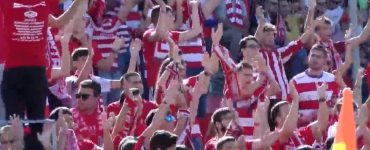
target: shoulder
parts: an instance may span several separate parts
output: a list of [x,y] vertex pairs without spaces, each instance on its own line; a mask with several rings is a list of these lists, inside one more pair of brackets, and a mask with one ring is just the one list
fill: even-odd
[[297,80],[299,80],[304,78],[308,75],[304,72],[300,73],[294,76],[292,79],[296,81]]

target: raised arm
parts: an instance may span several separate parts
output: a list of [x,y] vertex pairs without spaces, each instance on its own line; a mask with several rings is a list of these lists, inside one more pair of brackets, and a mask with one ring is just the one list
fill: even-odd
[[50,27],[61,28],[65,25],[76,16],[82,16],[87,10],[88,1],[86,0],[74,0],[71,5],[63,14],[58,17],[57,18],[50,14],[49,13],[48,20],[48,24]]
[[[367,40],[370,35],[370,16],[367,21],[367,23],[363,30],[362,31],[359,36],[352,38],[348,41],[346,42],[349,43],[353,46],[351,47],[356,47]],[[370,10],[369,13],[370,15]]]
[[266,22],[264,14],[264,10],[263,10],[262,6],[258,6],[256,9],[256,14],[258,21],[258,25],[254,36],[255,36],[258,41],[261,41],[264,25],[265,27]]
[[142,42],[141,40],[136,38],[135,40],[131,42],[130,53],[131,55],[130,60],[129,67],[127,71],[128,72],[135,72],[136,70],[137,62],[139,58],[139,53],[142,47]]
[[[94,51],[92,47],[91,46],[91,40],[90,40],[86,43],[88,43],[88,47],[89,53],[88,55],[85,63],[84,66],[80,72],[77,79],[76,85],[79,85],[80,82],[89,78],[89,76],[93,69],[93,63],[92,58],[93,60]],[[85,35],[85,40],[87,40],[87,38]]]
[[354,83],[353,91],[353,95],[354,101],[358,103],[359,104],[363,103],[362,102],[362,81],[364,70],[363,68],[360,68],[356,76],[355,85]]
[[158,19],[157,24],[155,28],[155,32],[151,33],[151,34],[148,39],[150,42],[156,41],[162,38],[166,37],[166,35],[168,31],[166,27],[167,20],[168,21],[169,21],[166,15],[167,15],[166,4],[162,1],[164,0],[156,0],[156,1],[159,5],[160,6],[160,10]]
[[352,43],[348,43],[344,46],[346,46],[345,55],[345,61],[340,65],[338,69],[335,73],[335,76],[337,81],[336,81],[340,86],[342,88],[346,87],[346,85],[343,79],[343,74],[345,74],[350,67],[352,63],[352,53],[353,49],[351,48],[353,48]]
[[183,24],[183,10],[182,3],[183,5],[183,0],[176,0],[176,18],[175,25],[175,29],[179,29]]
[[329,110],[326,101],[327,96],[326,95],[326,90],[328,89],[328,85],[325,83],[324,83],[320,86],[319,87],[317,83],[316,85],[319,98],[319,103],[318,116],[317,121],[313,122],[315,123],[310,124],[312,131],[313,134],[316,140],[321,141],[323,140],[323,134],[327,128],[329,123]]
[[308,12],[306,18],[305,24],[304,27],[304,31],[307,31],[309,27],[311,27],[313,25],[315,12],[316,4],[316,0],[307,0],[309,1],[308,4]]
[[104,150],[114,150],[114,145],[111,134],[110,135],[110,130],[111,130],[114,124],[115,120],[115,116],[111,116],[111,117],[103,119],[102,126],[103,124],[103,144],[104,142],[103,146]]
[[122,21],[120,22],[125,22],[127,20],[127,16],[128,16],[132,8],[140,2],[140,0],[121,0],[121,3],[120,8],[118,12],[117,17]]
[[124,129],[125,126],[123,126],[124,122],[125,122],[127,113],[129,110],[129,109],[126,103],[123,103],[120,111],[117,117],[117,119],[112,130],[112,138],[115,138],[118,134],[120,132]]
[[190,30],[183,32],[181,32],[179,38],[179,42],[181,42],[189,40],[197,36],[202,32],[202,28],[200,24],[199,11],[199,1],[190,1],[189,4],[191,6],[192,12],[191,16],[192,24],[192,28]]
[[297,126],[298,116],[298,110],[299,96],[294,84],[294,81],[290,81],[289,85],[289,89],[291,97],[292,97],[292,101],[291,105],[290,110],[285,120],[282,128],[280,131],[280,135],[279,139],[280,143],[284,143],[285,142],[290,138]]
[[221,0],[206,0],[206,3],[201,7],[204,15],[206,18],[212,15],[212,14],[218,5],[219,5],[220,1]]
[[63,36],[61,38],[62,51],[61,64],[61,68],[52,68],[51,77],[51,79],[54,79],[62,77],[66,77],[70,75],[71,65],[71,57],[69,49],[69,42],[72,34],[73,26],[73,21],[70,21],[64,28]]

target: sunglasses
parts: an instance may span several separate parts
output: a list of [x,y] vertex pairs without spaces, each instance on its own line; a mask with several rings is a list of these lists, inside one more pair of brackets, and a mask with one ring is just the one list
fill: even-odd
[[90,96],[90,94],[78,93],[76,95],[76,99],[80,99],[81,98],[83,100],[87,100]]

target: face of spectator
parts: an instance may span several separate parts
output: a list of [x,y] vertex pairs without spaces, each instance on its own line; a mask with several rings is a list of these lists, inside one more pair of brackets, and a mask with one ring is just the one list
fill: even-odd
[[319,12],[324,13],[326,11],[327,7],[327,5],[326,0],[317,0],[317,3],[316,8]]
[[268,0],[266,6],[266,8],[267,12],[276,14],[277,12],[278,5],[278,1],[276,0]]
[[144,90],[143,87],[144,89],[143,84],[141,78],[138,76],[131,76],[131,78],[130,76],[125,84],[126,88],[125,86],[125,89],[138,88],[140,92],[140,95],[142,95]]
[[290,14],[291,9],[288,2],[289,1],[283,0],[281,1],[280,2],[280,6],[279,4],[280,9],[280,13],[282,16],[286,16]]
[[227,114],[221,117],[221,122],[217,122],[215,123],[216,125],[217,130],[223,132],[223,133],[226,132],[227,128],[229,124],[233,119],[233,115],[231,113],[227,113]]
[[78,60],[77,61],[73,61],[73,65],[76,69],[81,71],[87,59],[87,56],[85,56],[78,58]]
[[256,41],[252,40],[248,40],[246,43],[245,49],[244,47],[242,50],[243,59],[244,58],[252,58],[260,54],[259,52],[260,48],[259,44]]
[[253,80],[253,70],[249,68],[243,68],[242,70],[238,72],[237,77],[238,75],[238,81],[239,83],[237,84],[241,85],[250,84]]
[[311,51],[309,55],[308,64],[309,64],[309,68],[315,70],[319,70],[323,69],[325,64],[326,64],[327,60],[327,58],[323,52],[318,50],[312,49],[311,50]]
[[220,150],[238,150],[239,149],[237,143],[234,141],[230,141],[225,143],[224,143]]
[[77,93],[82,96],[78,97],[80,98],[75,97],[78,101],[78,109],[81,111],[87,111],[92,110],[97,108],[98,98],[93,95],[93,89],[88,88],[84,88],[80,87]]
[[263,35],[264,35],[262,39],[263,44],[266,46],[271,48],[275,46],[275,40],[276,32],[274,31],[265,31]]
[[2,131],[1,137],[0,135],[0,140],[1,144],[0,145],[0,149],[5,150],[12,149],[12,145],[14,142],[14,137],[10,126],[5,126],[7,127],[3,127],[1,133]]
[[328,0],[327,6],[329,10],[330,8],[332,10],[336,8],[342,4],[342,0]]
[[323,41],[329,41],[331,38],[332,34],[331,25],[329,24],[324,23],[326,24],[320,24],[318,27],[317,33]]

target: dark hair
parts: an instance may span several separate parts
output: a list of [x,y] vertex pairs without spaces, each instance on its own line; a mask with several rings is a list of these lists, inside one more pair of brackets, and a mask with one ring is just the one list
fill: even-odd
[[64,114],[72,115],[72,112],[66,107],[58,107],[53,110],[51,112],[49,116],[49,119],[58,120],[59,116],[59,111],[61,110],[63,115]]
[[155,114],[157,113],[158,109],[152,109],[148,114],[146,117],[145,122],[145,123],[148,127],[152,122]]
[[328,57],[327,48],[325,46],[318,44],[316,44],[312,46],[311,51],[314,50],[316,50],[322,52],[324,54],[324,58],[327,58]]
[[212,123],[221,122],[221,118],[229,113],[231,113],[231,112],[230,108],[226,107],[222,107],[224,108],[220,108],[215,111],[212,116]]
[[71,57],[72,55],[72,61],[78,61],[79,58],[83,57],[87,57],[89,53],[89,52],[88,48],[82,47],[75,49],[72,54]]
[[94,97],[96,97],[100,96],[101,92],[101,87],[99,83],[95,81],[88,79],[89,80],[85,80],[80,83],[81,88],[88,88],[93,90]]
[[252,64],[251,66],[249,63],[245,62],[240,62],[237,66],[237,72],[239,72],[243,70],[244,69],[252,69],[253,70]]
[[239,45],[240,49],[242,49],[246,48],[248,41],[255,41],[258,45],[259,43],[256,38],[255,36],[250,35],[246,37],[244,37],[244,38],[240,40]]
[[134,76],[140,77],[141,78],[140,74],[136,72],[129,72],[125,74],[120,78],[120,79],[121,84],[123,84],[124,79],[126,80],[130,80],[128,79]]
[[166,149],[172,146],[176,145],[177,140],[177,136],[176,135],[171,133],[167,131],[161,130],[157,130],[150,139],[150,149],[153,150],[162,149]]
[[188,148],[184,145],[176,145],[176,150],[188,150]]
[[134,150],[135,144],[137,143],[137,139],[135,137],[131,136],[128,136],[124,138],[120,141],[119,146],[119,148],[117,149],[122,150]]
[[287,105],[289,103],[286,101],[281,101],[279,102],[278,102],[271,108],[269,116],[270,128],[271,131],[275,130],[276,125],[277,127],[276,119],[279,115],[280,117],[280,109],[283,105]]
[[231,136],[225,136],[221,138],[217,141],[216,148],[216,150],[221,150],[224,145],[225,144],[229,142],[235,142],[235,138]]
[[314,150],[314,148],[312,146],[308,145],[304,145],[300,146],[296,149],[299,150]]
[[[151,13],[151,23],[155,24],[155,26],[158,22],[159,17],[160,13],[160,6],[158,5],[154,6],[153,7]],[[166,12],[172,12],[172,8],[170,6],[166,5]]]

